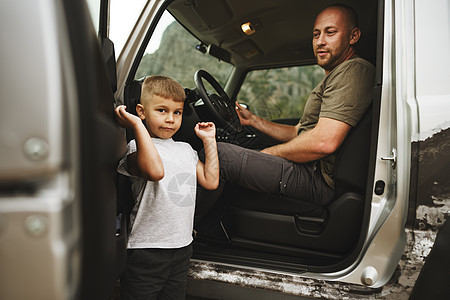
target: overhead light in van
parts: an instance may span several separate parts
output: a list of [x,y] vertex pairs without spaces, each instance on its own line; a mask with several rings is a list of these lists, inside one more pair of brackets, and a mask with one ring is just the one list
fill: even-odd
[[250,22],[246,22],[241,25],[241,30],[247,35],[251,35],[255,33],[256,31],[255,26]]

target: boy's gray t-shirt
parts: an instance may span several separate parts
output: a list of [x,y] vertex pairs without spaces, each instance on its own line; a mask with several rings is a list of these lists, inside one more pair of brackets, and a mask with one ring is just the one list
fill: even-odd
[[188,144],[183,142],[176,142],[171,139],[164,139],[152,138],[156,148],[162,160],[164,168],[164,178],[155,182],[128,174],[127,156],[137,151],[135,140],[130,141],[127,147],[127,153],[119,163],[118,172],[127,176],[131,177],[133,195],[136,199],[136,203],[131,213],[131,231],[128,242],[127,248],[179,248],[189,245],[192,241],[192,234],[197,180],[196,175],[196,167],[198,160],[197,152]]

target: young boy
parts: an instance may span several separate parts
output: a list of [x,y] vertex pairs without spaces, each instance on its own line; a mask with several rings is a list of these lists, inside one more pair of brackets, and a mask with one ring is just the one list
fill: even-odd
[[136,106],[137,116],[127,113],[124,106],[118,106],[115,110],[117,120],[120,126],[134,130],[135,138],[128,145],[127,153],[118,165],[118,172],[131,177],[133,194],[136,199],[136,203],[131,213],[131,230],[127,247],[127,266],[121,281],[121,299],[184,299],[186,290],[187,276],[192,249],[192,234],[197,180],[204,189],[216,189],[219,182],[219,166],[215,136],[215,127],[213,123],[198,123],[195,127],[195,133],[204,142],[205,158],[204,164],[199,160],[196,151],[187,143],[175,142],[172,138],[181,125],[185,93],[181,85],[169,77],[161,76],[149,76],[142,84],[141,103]]

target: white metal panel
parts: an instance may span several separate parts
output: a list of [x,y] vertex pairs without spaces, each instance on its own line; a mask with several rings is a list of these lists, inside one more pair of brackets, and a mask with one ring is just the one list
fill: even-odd
[[450,0],[435,0],[431,1],[423,0],[415,0],[416,63],[416,90],[420,113],[420,136],[415,139],[425,139],[429,137],[438,130],[450,128],[450,74],[449,76],[450,65]]

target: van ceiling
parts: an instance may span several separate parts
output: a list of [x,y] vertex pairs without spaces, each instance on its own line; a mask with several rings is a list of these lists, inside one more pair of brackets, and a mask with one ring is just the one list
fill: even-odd
[[[313,23],[318,12],[326,6],[337,2],[328,0],[321,1],[291,0],[175,0],[169,5],[168,10],[176,19],[206,45],[215,44],[231,53],[231,60],[233,64],[248,68],[289,65],[308,64],[314,61],[311,44]],[[363,33],[358,48],[360,55],[374,62],[376,43],[378,1],[343,0],[338,2],[352,6],[358,13],[359,25]],[[241,31],[240,25],[249,21],[256,25],[256,32],[249,37]]]

